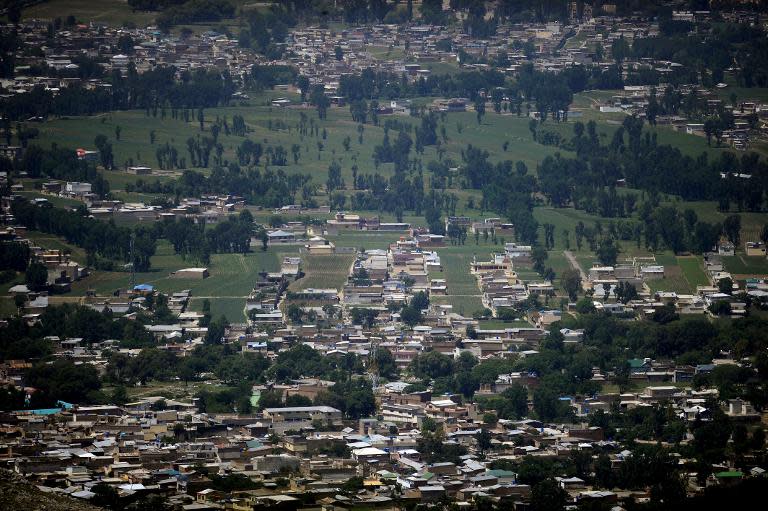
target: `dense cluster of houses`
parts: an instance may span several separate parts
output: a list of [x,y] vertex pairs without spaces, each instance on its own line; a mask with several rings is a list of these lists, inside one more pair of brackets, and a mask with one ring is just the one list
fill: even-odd
[[[251,414],[204,413],[195,399],[190,402],[151,396],[121,405],[82,406],[61,402],[51,409],[0,412],[3,435],[0,444],[0,466],[19,473],[43,490],[85,501],[94,499],[96,484],[111,486],[124,503],[146,496],[158,496],[189,511],[226,509],[235,511],[274,506],[284,509],[397,509],[402,502],[431,503],[447,497],[467,504],[480,496],[508,504],[511,509],[527,509],[531,491],[514,470],[493,468],[496,461],[516,462],[528,456],[545,460],[568,459],[575,452],[609,455],[611,470],[619,471],[633,450],[611,439],[601,427],[587,426],[587,417],[597,411],[630,410],[666,402],[684,424],[708,419],[712,413],[709,397],[717,396],[715,390],[694,391],[678,385],[659,385],[670,372],[675,383],[712,370],[713,365],[682,369],[647,360],[630,360],[631,378],[652,383],[636,393],[603,393],[589,399],[563,396],[576,415],[573,423],[548,423],[532,419],[504,420],[488,425],[476,404],[464,403],[456,396],[436,396],[428,391],[410,391],[407,381],[392,381],[378,388],[376,398],[379,417],[345,420],[340,410],[329,406],[273,406]],[[556,478],[572,503],[599,502],[617,505],[648,501],[649,490],[596,489],[574,476]],[[764,477],[760,466],[742,472],[726,465],[716,465],[704,484],[697,476],[695,461],[680,458],[689,492],[697,492],[710,485],[727,485],[748,477]],[[468,453],[454,462],[428,462],[430,453],[420,451],[421,427],[428,419],[444,425],[446,446],[463,446]],[[254,386],[251,400],[256,405],[265,391],[281,391],[284,397],[299,396],[312,399],[329,388],[334,382],[311,378],[278,385]],[[723,410],[734,422],[755,423],[761,416],[747,403],[735,398],[726,402]],[[494,384],[484,386],[480,394],[495,394],[515,383],[536,386],[535,376],[517,373],[500,375]],[[222,490],[213,478],[242,475],[258,483],[250,490]],[[19,383],[29,365],[21,361],[4,361],[0,366],[0,379]],[[361,484],[351,495],[344,484],[354,477]],[[489,447],[478,444],[481,430],[488,432]],[[72,351],[72,342],[61,341],[60,352]]]
[[[137,73],[143,73],[161,65],[173,66],[181,72],[198,68],[217,68],[223,71],[227,69],[236,80],[250,71],[251,66],[259,60],[253,51],[239,47],[237,40],[212,31],[181,37],[169,37],[156,28],[117,28],[98,21],[94,21],[54,30],[51,38],[48,20],[24,20],[18,35],[24,47],[39,48],[41,52],[27,53],[16,58],[14,77],[0,80],[0,86],[9,94],[24,94],[39,84],[54,92],[74,84],[90,89],[109,87],[108,83],[99,79],[79,79],[78,57],[85,56],[98,60],[106,77],[116,71],[126,75],[130,64],[135,66]],[[63,77],[53,76],[33,76],[26,74],[31,68],[42,65],[61,73]],[[123,41],[133,42],[132,47],[125,49]]]

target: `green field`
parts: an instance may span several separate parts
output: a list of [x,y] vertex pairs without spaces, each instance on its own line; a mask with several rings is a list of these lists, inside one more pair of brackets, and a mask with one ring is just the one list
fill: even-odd
[[33,199],[44,198],[51,204],[56,207],[69,209],[70,208],[76,208],[84,204],[83,202],[76,200],[42,193],[30,190],[26,190],[18,193],[18,194],[31,200]]
[[700,257],[677,257],[677,264],[681,267],[683,275],[693,289],[694,289],[698,286],[704,286],[709,285],[709,280],[703,268],[703,264]]
[[[262,94],[251,93],[253,99],[244,104],[205,110],[205,131],[201,132],[198,123],[171,119],[169,111],[167,116],[147,117],[144,111],[123,111],[92,117],[76,117],[52,120],[37,126],[41,131],[38,143],[45,146],[55,142],[61,146],[75,148],[92,148],[95,137],[102,133],[112,141],[116,168],[123,169],[127,163],[142,164],[158,168],[154,150],[161,144],[168,143],[177,148],[181,157],[190,162],[186,144],[187,138],[201,136],[211,137],[210,126],[217,116],[231,120],[233,115],[242,115],[251,130],[247,137],[266,146],[283,145],[289,152],[289,164],[280,169],[288,173],[310,173],[317,184],[325,183],[328,166],[334,160],[340,162],[347,188],[352,189],[351,165],[358,164],[361,173],[374,173],[373,148],[383,141],[385,116],[380,117],[380,125],[365,124],[362,145],[358,141],[357,124],[353,122],[348,107],[330,108],[326,121],[319,121],[314,109],[291,108],[277,109],[268,103],[275,97],[286,97],[296,100],[299,96],[283,91],[269,91]],[[466,112],[447,114],[443,123],[448,139],[442,146],[446,151],[444,157],[457,162],[461,160],[461,151],[469,143],[488,149],[494,162],[501,159],[522,160],[533,170],[541,159],[557,152],[557,148],[532,143],[527,118],[508,115],[486,114],[482,124],[478,126],[474,113]],[[115,190],[123,190],[126,183],[141,179],[154,182],[155,176],[137,176],[109,172],[106,176]],[[221,133],[218,137],[224,148],[223,158],[231,161],[236,159],[235,150],[244,138]],[[319,125],[319,136],[298,135],[296,129],[302,112]],[[435,147],[427,147],[422,158],[424,162],[438,159]],[[298,164],[294,162],[289,150],[293,144],[300,144],[300,158]],[[399,121],[416,125],[419,121],[408,116],[389,116]],[[382,164],[378,170],[384,176],[392,175],[392,164]],[[350,151],[345,151],[342,143],[346,136],[351,138]],[[149,133],[153,129],[156,135],[155,145],[150,145]],[[115,126],[121,127],[121,139],[116,141]],[[502,146],[505,141],[509,142],[508,151],[502,152]],[[318,151],[318,141],[324,145],[322,151]],[[326,129],[326,139],[321,135]],[[286,129],[277,129],[278,124]]]
[[755,275],[768,274],[768,261],[765,257],[759,256],[753,256],[749,257],[741,254],[730,257],[722,257],[722,260],[725,270],[735,275]]
[[[712,223],[722,223],[728,215],[737,214],[741,217],[741,226],[740,237],[742,241],[758,241],[760,238],[760,233],[763,227],[768,221],[768,214],[761,212],[741,212],[735,211],[723,212],[719,211],[717,202],[711,201],[696,201],[686,202],[679,199],[675,199],[661,203],[665,205],[675,206],[678,210],[683,211],[690,209],[695,212],[699,220],[706,221]],[[743,246],[739,246],[736,250],[743,250]]]
[[139,26],[151,23],[156,13],[140,12],[134,12],[125,0],[48,0],[22,10],[22,19],[53,19],[57,17],[65,18],[69,15],[74,15],[78,21],[86,23],[93,21],[107,23],[111,25],[121,25],[126,22],[132,22]]
[[48,234],[35,231],[29,231],[24,235],[28,238],[44,249],[56,250],[60,250],[65,253],[70,253],[73,260],[77,261],[78,263],[85,264],[86,260],[85,251],[81,248],[68,243],[64,240],[55,236]]
[[[223,315],[231,322],[242,322],[245,320],[244,315],[244,310],[245,300],[242,298],[209,298],[210,308],[212,317],[216,318]],[[189,310],[198,311],[202,310],[204,299],[198,298],[192,298],[188,306]]]
[[355,254],[312,255],[302,254],[302,268],[305,273],[305,277],[296,281],[291,284],[290,289],[295,291],[308,288],[325,289],[334,288],[338,290],[342,289],[346,281],[352,264],[355,258]]
[[520,328],[531,327],[531,324],[526,321],[522,320],[514,321],[504,321],[496,319],[492,319],[488,320],[483,320],[479,321],[478,329],[497,329],[516,328]]

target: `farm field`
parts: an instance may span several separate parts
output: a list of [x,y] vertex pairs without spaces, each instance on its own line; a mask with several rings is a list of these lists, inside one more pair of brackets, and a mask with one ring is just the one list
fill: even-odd
[[432,299],[436,303],[453,305],[454,311],[461,314],[470,315],[476,311],[483,309],[481,294],[474,276],[470,272],[470,265],[474,257],[485,260],[493,252],[504,251],[500,245],[487,244],[475,245],[473,240],[468,239],[466,245],[450,246],[436,249],[441,259],[442,273],[430,272],[430,278],[442,278],[446,280],[448,296],[436,296]]
[[693,289],[697,286],[704,286],[709,284],[709,279],[704,271],[701,257],[677,257],[677,264],[682,268],[683,275]]
[[751,275],[764,274],[768,273],[768,261],[765,257],[757,256],[751,256],[749,257],[738,253],[737,255],[729,257],[722,257],[722,261],[725,269],[729,272],[735,275]]
[[[245,298],[251,290],[260,271],[274,271],[278,269],[283,255],[296,252],[293,247],[270,248],[266,253],[257,248],[248,254],[212,254],[209,268],[211,276],[204,280],[174,278],[169,273],[182,268],[198,265],[191,261],[185,261],[179,256],[174,254],[170,245],[162,239],[158,244],[157,254],[152,257],[152,267],[149,272],[136,273],[136,284],[144,283],[153,285],[160,291],[169,293],[187,289],[192,291],[191,309],[199,310],[205,297],[210,300],[213,315],[224,314],[232,321],[241,321]],[[90,276],[73,285],[73,295],[81,295],[91,289],[100,295],[110,296],[116,289],[124,289],[128,287],[130,274],[126,272],[116,272],[96,271]]]
[[512,321],[506,321],[495,319],[491,319],[487,320],[481,320],[478,325],[478,329],[490,329],[494,330],[498,329],[515,328],[526,328],[531,327],[531,324],[526,321],[522,320]]
[[[244,312],[245,298],[226,298],[217,297],[209,299],[212,318],[217,318],[223,315],[232,323],[241,322],[245,321]],[[195,311],[202,311],[204,299],[192,297],[188,306],[188,310]]]
[[71,253],[71,258],[84,265],[86,261],[85,251],[79,247],[68,243],[63,239],[50,234],[34,231],[27,231],[25,236],[43,248],[53,250],[60,250],[65,253]]
[[288,289],[295,291],[308,288],[325,289],[334,288],[340,291],[346,281],[351,266],[355,258],[355,254],[312,255],[302,254],[302,269],[306,276],[291,283]]
[[63,208],[75,208],[83,204],[83,202],[77,200],[45,194],[30,190],[24,190],[18,194],[30,200],[41,198],[46,199],[52,206]]
[[69,15],[74,15],[78,21],[88,22],[92,21],[109,23],[111,25],[121,25],[126,22],[132,22],[138,25],[151,23],[157,13],[145,12],[134,12],[125,0],[48,0],[26,8],[22,12],[22,19],[53,19],[57,17],[65,18]]

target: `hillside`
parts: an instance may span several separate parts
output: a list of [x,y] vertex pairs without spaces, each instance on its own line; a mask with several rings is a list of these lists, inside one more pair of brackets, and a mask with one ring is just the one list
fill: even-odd
[[41,491],[35,486],[19,475],[7,470],[0,469],[0,509],[15,510],[75,511],[96,511],[102,508],[90,505],[82,501]]

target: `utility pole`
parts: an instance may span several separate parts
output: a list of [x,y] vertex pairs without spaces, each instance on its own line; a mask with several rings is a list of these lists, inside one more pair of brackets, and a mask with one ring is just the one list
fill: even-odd
[[129,261],[130,269],[129,286],[129,290],[133,290],[136,285],[135,274],[134,249],[135,233],[132,233],[130,238],[129,253]]
[[379,386],[379,372],[377,352],[378,350],[378,338],[372,336],[371,341],[369,359],[369,376],[371,381],[372,387],[373,392],[376,392]]

